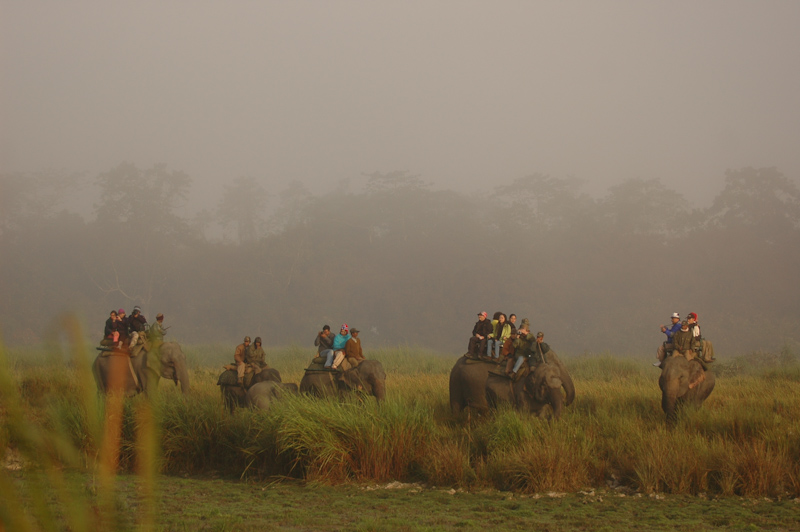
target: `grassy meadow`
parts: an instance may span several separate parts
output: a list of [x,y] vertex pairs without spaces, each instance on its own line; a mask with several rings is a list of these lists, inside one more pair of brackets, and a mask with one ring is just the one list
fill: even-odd
[[[12,530],[120,528],[130,506],[119,480],[134,478],[138,527],[151,530],[164,521],[159,495],[166,479],[242,479],[245,485],[274,486],[277,480],[286,486],[368,486],[399,482],[430,490],[453,490],[465,494],[493,490],[531,499],[547,493],[576,494],[604,490],[618,496],[713,498],[767,498],[790,502],[800,496],[800,363],[789,347],[777,354],[757,353],[715,363],[717,387],[701,409],[683,409],[674,428],[666,426],[651,354],[629,359],[605,355],[561,356],[575,381],[576,399],[557,423],[505,410],[483,417],[452,417],[448,404],[448,375],[457,357],[409,347],[367,351],[366,356],[382,361],[387,374],[387,401],[378,407],[373,399],[354,395],[343,402],[289,396],[266,412],[239,410],[232,416],[224,410],[215,380],[232,355],[232,346],[183,346],[189,362],[192,391],[186,397],[164,380],[150,401],[141,396],[128,400],[98,397],[90,370],[94,347],[73,340],[57,346],[0,350],[0,446],[4,468],[0,468],[0,523]],[[267,351],[268,363],[280,371],[285,382],[298,382],[314,350],[295,346]]]

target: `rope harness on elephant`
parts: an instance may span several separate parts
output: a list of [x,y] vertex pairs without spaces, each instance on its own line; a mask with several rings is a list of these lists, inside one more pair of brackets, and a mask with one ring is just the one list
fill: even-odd
[[110,356],[121,357],[125,357],[127,361],[137,392],[141,392],[142,388],[135,370],[133,366],[132,361],[131,355],[125,352],[117,350],[106,348],[96,348],[101,351],[101,355],[106,357]]
[[139,380],[133,367],[131,358],[129,355],[127,358],[129,368],[135,384],[137,392],[142,392],[142,388],[140,384]]

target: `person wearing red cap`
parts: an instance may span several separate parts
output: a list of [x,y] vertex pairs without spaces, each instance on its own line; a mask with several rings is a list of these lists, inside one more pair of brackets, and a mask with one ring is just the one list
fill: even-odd
[[351,337],[349,330],[349,326],[347,324],[343,324],[340,329],[340,333],[333,339],[332,349],[327,350],[327,359],[324,366],[326,369],[337,370],[339,365],[344,357],[344,350],[347,343]]
[[713,350],[713,346],[711,342],[702,337],[698,320],[698,315],[692,312],[687,315],[687,321],[693,337],[693,348],[698,358],[702,359],[705,362],[714,362]]
[[468,354],[476,358],[482,355],[486,350],[488,337],[493,331],[493,324],[487,319],[488,315],[484,310],[483,312],[478,313],[478,320],[473,328],[472,335],[468,344]]
[[697,322],[697,314],[693,312],[687,313],[687,321],[689,325],[690,330],[692,331],[692,335],[695,339],[699,339],[701,337],[699,324]]

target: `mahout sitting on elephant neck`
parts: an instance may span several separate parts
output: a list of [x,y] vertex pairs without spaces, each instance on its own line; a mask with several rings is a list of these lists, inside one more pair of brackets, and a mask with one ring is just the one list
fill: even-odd
[[281,382],[281,377],[279,371],[273,368],[266,368],[257,373],[251,372],[252,377],[247,381],[240,381],[238,377],[238,369],[226,369],[220,376],[217,383],[220,387],[223,403],[232,414],[236,407],[242,407],[246,406],[246,393],[248,389],[258,383],[268,381]]
[[541,417],[545,417],[549,411],[545,406],[550,405],[554,419],[560,418],[563,408],[570,405],[575,397],[575,388],[571,377],[561,361],[553,351],[549,351],[546,363],[540,363],[526,370],[521,369],[528,368],[527,363],[520,369],[517,378],[513,379],[495,372],[490,373],[485,384],[485,391],[487,403],[491,408],[495,408],[504,403],[513,405],[515,409],[534,414]]

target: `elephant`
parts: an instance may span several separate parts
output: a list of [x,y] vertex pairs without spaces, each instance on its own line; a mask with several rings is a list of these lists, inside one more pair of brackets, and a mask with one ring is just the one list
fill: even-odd
[[662,370],[659,380],[659,386],[662,391],[662,407],[668,423],[673,424],[676,420],[677,407],[685,403],[700,406],[713,390],[715,385],[715,375],[709,370],[705,369],[698,360],[688,360],[683,356],[672,356],[666,358],[662,364]]
[[156,349],[149,351],[145,348],[140,350],[136,356],[129,356],[127,352],[117,351],[112,351],[107,355],[99,354],[95,360],[92,367],[94,376],[99,390],[104,393],[112,389],[122,389],[128,397],[142,391],[146,392],[156,387],[161,377],[170,379],[180,386],[183,393],[188,393],[190,386],[186,358],[178,342],[164,342]]
[[145,350],[132,358],[127,352],[116,350],[106,353],[98,354],[92,365],[92,371],[99,391],[104,394],[114,392],[121,392],[127,397],[131,397],[141,392],[147,393],[150,381],[154,376],[152,371],[148,367],[148,354]]
[[[160,358],[160,371],[155,377],[156,384],[159,377],[172,380],[176,386],[180,385],[181,390],[183,394],[188,394],[190,387],[189,378],[185,355],[177,342],[163,342],[157,350]],[[150,367],[151,371],[154,368]]]
[[279,371],[273,368],[265,367],[259,372],[253,374],[252,378],[248,383],[246,380],[246,387],[242,387],[238,383],[237,371],[234,369],[224,371],[220,376],[217,383],[220,387],[224,405],[232,414],[237,406],[242,407],[247,406],[246,397],[247,391],[253,386],[261,382],[270,381],[281,383],[281,377]]
[[247,391],[245,400],[246,404],[252,408],[264,410],[268,410],[273,401],[279,400],[284,393],[298,394],[298,385],[295,383],[284,383],[272,381],[262,381],[251,386]]
[[494,373],[490,373],[487,380],[485,390],[487,401],[490,407],[495,408],[502,403],[511,403],[519,410],[532,413],[543,418],[547,412],[545,408],[548,404],[552,407],[553,417],[559,419],[563,410],[564,406],[568,406],[574,401],[575,395],[574,383],[566,369],[552,350],[547,355],[547,363],[540,363],[526,375],[515,382],[508,378]]
[[386,375],[381,363],[377,360],[367,359],[361,361],[358,365],[344,371],[337,372],[325,370],[306,370],[299,387],[300,392],[322,397],[326,397],[336,395],[340,396],[348,391],[357,390],[374,396],[379,403],[385,399],[385,385]]
[[449,381],[450,403],[452,413],[457,416],[463,409],[470,407],[470,413],[473,409],[478,413],[485,413],[489,409],[486,397],[486,383],[490,371],[500,367],[498,363],[480,359],[473,359],[463,355],[455,364],[451,371]]

